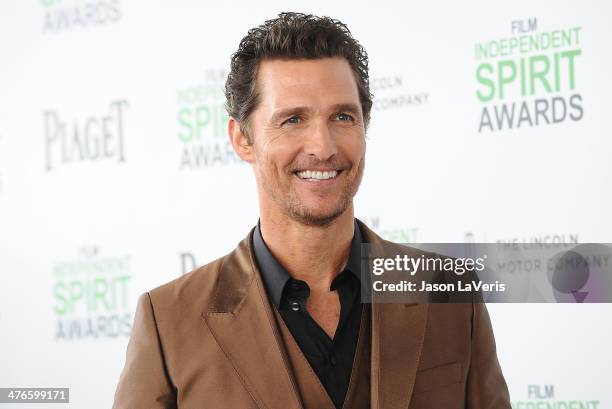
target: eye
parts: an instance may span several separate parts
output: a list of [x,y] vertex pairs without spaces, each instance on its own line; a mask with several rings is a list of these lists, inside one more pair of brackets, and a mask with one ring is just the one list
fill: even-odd
[[337,113],[337,118],[341,121],[352,121],[353,119],[354,118],[350,115],[345,113],[339,113],[338,115]]
[[301,119],[299,116],[295,115],[285,121],[285,123],[292,124],[296,124],[300,123]]

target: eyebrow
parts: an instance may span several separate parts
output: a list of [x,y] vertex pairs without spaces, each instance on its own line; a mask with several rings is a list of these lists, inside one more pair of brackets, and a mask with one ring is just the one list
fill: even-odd
[[[312,109],[308,107],[299,107],[294,107],[282,109],[274,113],[270,119],[270,123],[275,123],[278,121],[291,115],[301,114],[308,113],[312,111]],[[360,113],[360,106],[356,104],[352,103],[341,103],[339,104],[335,104],[330,107],[333,112],[347,112],[352,113],[356,115]]]

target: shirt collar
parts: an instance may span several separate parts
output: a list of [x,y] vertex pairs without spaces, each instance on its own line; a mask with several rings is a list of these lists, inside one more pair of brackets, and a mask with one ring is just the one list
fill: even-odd
[[[263,239],[260,228],[260,221],[259,219],[257,225],[254,230],[252,239],[255,258],[261,272],[263,280],[269,296],[279,309],[281,301],[283,290],[287,282],[291,277],[287,271],[272,254]],[[354,224],[354,234],[351,242],[348,262],[345,268],[360,280],[360,270],[362,235],[355,219]]]

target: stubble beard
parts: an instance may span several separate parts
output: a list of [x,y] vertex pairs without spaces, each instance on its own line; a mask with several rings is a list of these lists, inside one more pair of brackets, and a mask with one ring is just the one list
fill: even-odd
[[[358,190],[362,179],[365,165],[365,161],[363,158],[358,167],[357,174],[347,183],[343,186],[340,200],[337,206],[330,211],[320,212],[315,209],[310,208],[304,204],[297,193],[292,189],[290,184],[287,185],[288,193],[284,194],[271,186],[266,176],[262,173],[260,174],[263,186],[266,193],[275,203],[280,210],[288,217],[304,225],[323,227],[330,224],[347,210]],[[346,173],[354,168],[345,170]]]

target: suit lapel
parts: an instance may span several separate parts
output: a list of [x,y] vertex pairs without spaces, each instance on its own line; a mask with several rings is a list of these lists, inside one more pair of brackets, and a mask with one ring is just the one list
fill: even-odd
[[[428,304],[372,303],[372,310],[371,387],[371,408],[376,409],[404,409],[409,407],[422,348],[426,328]],[[364,240],[370,244],[385,246],[385,241],[366,226],[358,220]]]
[[301,407],[294,381],[281,349],[280,335],[276,329],[272,310],[251,250],[251,230],[249,234],[227,258],[218,274],[214,300],[203,314],[204,319],[215,339],[234,367],[244,385],[260,408],[279,409],[297,409]]
[[[281,409],[297,409],[302,407],[298,395],[295,382],[282,352],[280,335],[276,329],[272,310],[251,250],[251,230],[249,234],[227,258],[218,274],[214,300],[202,315],[215,339],[234,367],[244,385],[260,408]],[[396,409],[409,407],[426,329],[428,304],[382,304],[372,303],[371,384],[371,408],[376,409]],[[384,245],[385,241],[357,219],[365,243]]]

